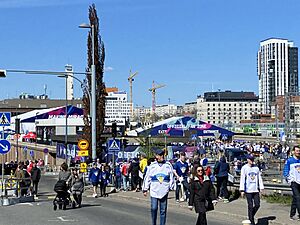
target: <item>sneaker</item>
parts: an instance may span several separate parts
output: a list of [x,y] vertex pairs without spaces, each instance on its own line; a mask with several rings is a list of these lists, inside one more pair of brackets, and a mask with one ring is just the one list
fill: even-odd
[[296,221],[296,220],[300,221],[300,217],[290,216],[290,220],[292,221]]
[[176,203],[179,203],[179,200],[177,198]]
[[224,199],[223,203],[224,202],[225,203],[229,203],[229,200],[228,199]]

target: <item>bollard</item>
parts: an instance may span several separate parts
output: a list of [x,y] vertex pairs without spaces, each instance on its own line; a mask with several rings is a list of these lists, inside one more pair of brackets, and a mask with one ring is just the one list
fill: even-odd
[[251,225],[251,221],[249,220],[243,220],[242,223],[244,225]]
[[7,206],[11,204],[9,204],[9,199],[7,198],[3,198],[2,206],[3,204],[3,206]]

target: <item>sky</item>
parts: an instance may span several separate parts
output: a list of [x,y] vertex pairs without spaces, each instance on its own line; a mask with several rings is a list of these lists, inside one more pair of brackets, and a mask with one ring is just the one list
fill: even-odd
[[[198,95],[214,90],[251,91],[258,92],[257,64],[256,59],[260,41],[272,37],[285,38],[295,42],[296,46],[300,47],[300,0],[132,0],[5,0],[0,0],[0,69],[44,70],[63,71],[66,64],[72,64],[75,72],[84,72],[87,64],[87,29],[79,29],[77,25],[88,22],[88,6],[95,3],[100,23],[100,33],[105,44],[106,52],[104,81],[107,87],[117,87],[122,91],[129,91],[128,77],[130,70],[139,72],[134,81],[133,92],[133,101],[135,106],[151,106],[151,94],[149,90],[154,80],[156,84],[165,84],[166,86],[156,91],[156,104],[172,104],[181,105],[187,102],[196,101]],[[65,80],[49,75],[30,75],[19,73],[7,73],[7,78],[1,78],[0,99],[15,98],[22,92],[37,95],[44,94],[44,86],[47,85],[46,93],[53,99],[65,99]],[[75,98],[81,97],[82,93],[79,83],[75,81]],[[85,75],[78,75],[78,79],[83,79]]]

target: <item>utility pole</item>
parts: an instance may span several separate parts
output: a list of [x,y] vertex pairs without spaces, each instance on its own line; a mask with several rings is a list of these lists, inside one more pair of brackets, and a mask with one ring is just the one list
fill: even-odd
[[275,115],[276,129],[276,139],[278,143],[280,141],[279,138],[278,121],[278,105],[276,101],[275,108]]

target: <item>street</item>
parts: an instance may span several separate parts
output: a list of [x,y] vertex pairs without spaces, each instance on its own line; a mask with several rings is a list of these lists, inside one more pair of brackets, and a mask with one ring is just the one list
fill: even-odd
[[[106,225],[133,224],[141,224],[146,225],[151,224],[150,215],[150,207],[149,202],[143,201],[120,199],[114,197],[102,198],[97,198],[87,197],[89,190],[84,193],[83,204],[81,209],[75,209],[59,210],[55,211],[53,210],[52,201],[54,194],[52,190],[56,178],[52,177],[44,176],[41,181],[40,190],[41,195],[37,201],[32,203],[26,203],[4,207],[1,208],[0,214],[1,218],[0,225],[16,225],[20,224],[27,225],[33,225],[72,224]],[[185,208],[170,206],[168,210],[167,224],[172,225],[176,225],[195,224],[197,216],[196,213]],[[218,225],[241,224],[238,222],[229,221],[233,218],[228,219],[228,221],[223,221],[227,218],[219,218],[212,213],[208,213],[208,223],[211,225]]]

